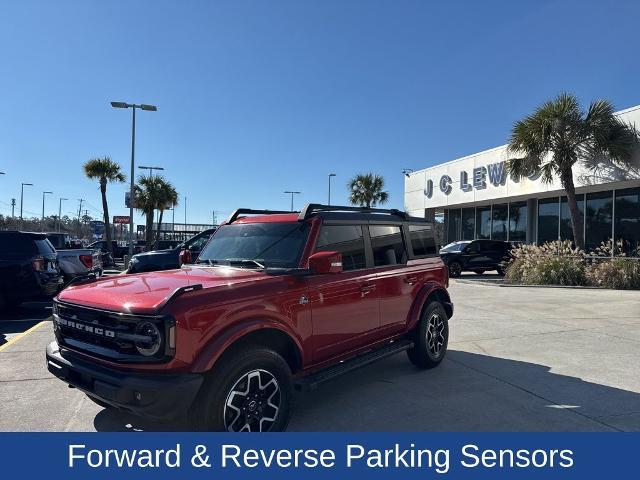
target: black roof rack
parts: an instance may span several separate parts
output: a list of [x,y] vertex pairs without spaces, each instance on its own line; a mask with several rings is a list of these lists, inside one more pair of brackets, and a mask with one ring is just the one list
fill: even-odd
[[381,213],[394,215],[405,220],[409,217],[405,212],[395,209],[385,209],[348,206],[339,206],[316,204],[307,204],[300,213],[298,217],[298,221],[304,221],[314,214],[321,212],[348,212],[371,213]]
[[241,208],[234,211],[231,216],[227,219],[226,223],[233,223],[240,215],[251,214],[269,215],[272,214],[287,214],[298,213],[296,212],[287,211],[265,210],[257,210],[245,208]]

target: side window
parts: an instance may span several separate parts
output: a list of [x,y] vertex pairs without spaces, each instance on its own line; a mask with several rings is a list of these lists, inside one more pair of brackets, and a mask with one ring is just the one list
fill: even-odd
[[203,236],[194,240],[188,245],[188,249],[191,251],[198,251],[202,250],[202,249],[208,240],[210,236],[204,235]]
[[366,266],[365,247],[363,234],[361,226],[325,225],[321,227],[318,239],[316,251],[337,251],[342,254],[343,270],[347,271],[365,268]]
[[369,226],[369,229],[374,260],[374,265],[379,266],[405,264],[407,260],[407,256],[402,236],[401,229],[399,226]]
[[485,250],[484,245],[479,241],[475,241],[470,244],[469,243],[468,252],[469,253],[478,253],[482,250]]
[[429,255],[433,255],[437,253],[436,245],[431,225],[409,225],[409,234],[414,256],[419,257]]

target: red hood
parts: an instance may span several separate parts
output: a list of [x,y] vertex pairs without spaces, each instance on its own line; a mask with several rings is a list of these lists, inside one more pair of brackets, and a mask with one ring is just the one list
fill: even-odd
[[192,285],[201,284],[204,289],[250,281],[265,279],[270,277],[260,271],[227,267],[184,267],[176,270],[153,272],[130,275],[118,275],[102,279],[91,283],[68,287],[59,294],[58,298],[62,301],[87,306],[121,312],[140,313],[153,313],[178,288]]

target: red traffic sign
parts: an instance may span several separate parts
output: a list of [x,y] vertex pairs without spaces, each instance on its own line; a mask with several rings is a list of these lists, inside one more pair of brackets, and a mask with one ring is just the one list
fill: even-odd
[[130,222],[130,216],[113,216],[113,224],[129,224]]

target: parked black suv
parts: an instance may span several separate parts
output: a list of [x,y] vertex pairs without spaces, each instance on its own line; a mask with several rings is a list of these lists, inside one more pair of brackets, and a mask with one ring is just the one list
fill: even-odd
[[24,301],[44,297],[54,297],[63,286],[63,277],[60,271],[56,251],[44,234],[13,231],[0,231],[0,309],[17,305]]
[[459,277],[462,271],[472,271],[478,274],[484,273],[485,271],[496,270],[499,275],[504,275],[506,265],[510,259],[509,253],[512,247],[509,242],[492,240],[476,240],[472,241],[460,241],[451,243],[447,245],[440,250],[440,255],[443,261],[448,268],[450,277]]
[[156,250],[134,255],[131,260],[128,267],[127,273],[137,273],[180,268],[179,256],[182,250],[188,250],[193,261],[195,261],[200,252],[216,229],[209,229],[199,233],[185,242],[171,249],[163,250]]

